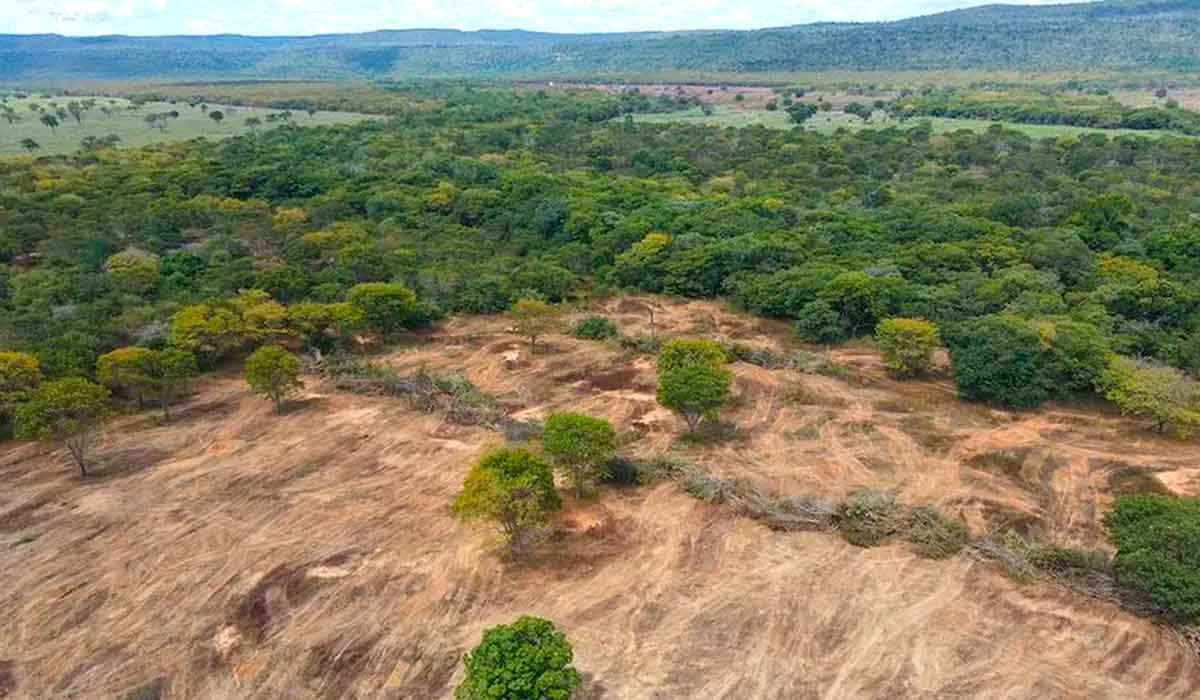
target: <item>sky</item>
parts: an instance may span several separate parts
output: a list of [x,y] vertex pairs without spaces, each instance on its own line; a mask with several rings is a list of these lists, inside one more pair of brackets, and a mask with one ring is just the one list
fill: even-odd
[[[137,35],[234,33],[260,35],[299,35],[424,27],[465,29],[510,28],[560,32],[594,32],[717,28],[746,29],[821,21],[872,21],[896,19],[981,4],[989,0],[455,0],[0,0],[0,33],[56,33],[69,35],[130,34]],[[1014,4],[1049,4],[1065,0],[1009,0]]]

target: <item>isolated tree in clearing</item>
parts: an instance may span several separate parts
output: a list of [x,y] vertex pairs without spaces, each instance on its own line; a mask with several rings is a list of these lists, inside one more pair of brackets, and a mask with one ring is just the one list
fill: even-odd
[[246,361],[245,372],[246,381],[254,392],[273,401],[276,413],[280,413],[286,398],[304,385],[299,377],[300,361],[296,356],[278,345],[266,345],[255,351]]
[[99,438],[103,419],[108,413],[106,402],[109,396],[108,389],[81,378],[69,378],[41,384],[29,396],[28,400],[21,404],[15,414],[15,436],[19,439],[37,440],[63,443],[83,476],[87,476],[88,455]]
[[537,339],[558,330],[560,323],[560,313],[557,308],[543,301],[532,299],[521,299],[514,304],[510,313],[516,333],[529,339],[531,353],[536,352],[536,345]]
[[555,489],[550,465],[531,452],[522,448],[501,447],[487,453],[473,466],[453,504],[453,512],[462,520],[488,520],[494,522],[505,536],[511,553],[519,556],[529,550],[547,532],[550,513],[561,509],[561,499]]
[[612,425],[606,420],[576,413],[554,413],[546,419],[542,439],[545,450],[562,470],[575,491],[576,496],[580,497],[607,473],[607,466],[616,455],[616,436]]
[[465,656],[466,676],[455,692],[455,700],[568,700],[582,682],[578,673],[571,665],[574,650],[563,634],[548,620],[524,615],[513,623],[486,630],[479,645]]
[[661,405],[679,414],[687,423],[689,432],[694,433],[703,419],[714,417],[719,408],[729,396],[732,376],[729,371],[712,367],[706,364],[694,364],[673,369],[660,376],[657,398]]
[[658,355],[657,366],[659,374],[665,374],[675,369],[693,365],[706,365],[719,370],[728,362],[728,358],[719,344],[714,341],[706,339],[677,339],[665,344]]

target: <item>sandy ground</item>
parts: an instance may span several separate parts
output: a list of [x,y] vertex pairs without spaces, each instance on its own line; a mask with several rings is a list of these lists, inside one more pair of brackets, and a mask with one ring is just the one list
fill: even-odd
[[[112,698],[149,683],[171,698],[449,698],[461,674],[461,658],[486,627],[529,613],[554,619],[573,641],[586,698],[1184,698],[1200,695],[1200,660],[1150,622],[1050,585],[1021,585],[967,556],[929,562],[898,545],[862,550],[824,533],[782,534],[687,496],[674,485],[604,491],[593,501],[567,499],[555,540],[533,561],[517,566],[501,556],[494,533],[455,522],[447,507],[473,459],[501,436],[484,428],[456,426],[392,400],[335,393],[310,377],[306,393],[280,418],[231,374],[205,379],[167,426],[146,415],[124,417],[107,433],[96,476],[81,480],[57,451],[11,442],[0,450],[0,698]],[[735,365],[737,397],[728,415],[748,437],[714,447],[680,447],[678,420],[655,405],[652,358],[627,356],[605,345],[556,335],[533,357],[497,318],[458,318],[384,359],[398,367],[428,366],[464,371],[519,419],[567,408],[606,416],[631,437],[626,451],[638,454],[678,453],[722,474],[749,477],[785,492],[841,495],[863,485],[895,490],[912,503],[930,503],[964,518],[976,532],[1003,523],[1067,543],[1104,546],[1099,520],[1115,493],[1132,488],[1200,492],[1195,445],[1156,438],[1117,416],[1074,407],[1015,415],[957,402],[947,381],[893,383],[868,348],[837,349],[833,357],[860,370],[858,381]],[[717,304],[634,298],[610,301],[603,310],[630,332],[647,329],[651,305],[659,332],[702,334],[775,349],[793,348],[784,325],[733,315]]]

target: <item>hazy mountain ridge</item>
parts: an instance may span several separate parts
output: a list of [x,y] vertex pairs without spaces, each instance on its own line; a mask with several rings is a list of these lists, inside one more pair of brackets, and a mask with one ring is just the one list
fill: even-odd
[[1046,6],[989,5],[884,23],[823,23],[745,31],[715,30],[570,35],[518,30],[465,31],[438,29],[386,30],[357,34],[335,34],[304,37],[253,37],[237,35],[136,37],[127,36],[67,37],[56,35],[0,35],[0,80],[173,77],[222,78],[365,78],[445,75],[542,76],[669,71],[747,72],[830,70],[895,70],[982,69],[1003,70],[1146,69],[1182,71],[1200,69],[1200,0],[1114,1]]

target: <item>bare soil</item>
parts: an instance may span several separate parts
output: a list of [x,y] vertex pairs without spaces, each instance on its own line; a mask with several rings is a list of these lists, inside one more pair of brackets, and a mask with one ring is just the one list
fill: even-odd
[[[604,490],[593,500],[566,498],[555,538],[532,561],[517,565],[503,557],[495,533],[455,522],[447,507],[474,458],[503,439],[495,432],[416,412],[401,401],[337,393],[310,376],[305,395],[281,417],[231,373],[205,379],[167,425],[144,413],[118,419],[98,451],[96,477],[79,478],[56,449],[10,442],[0,451],[0,698],[115,698],[133,690],[168,698],[449,698],[461,675],[461,658],[486,628],[528,613],[553,619],[572,639],[587,698],[1188,698],[1200,695],[1200,661],[1165,630],[1110,604],[1083,598],[1050,584],[1018,584],[990,565],[962,555],[943,562],[921,559],[901,544],[861,550],[825,533],[779,533],[693,498],[674,485]],[[1107,547],[1100,521],[1115,494],[1129,489],[1200,493],[1196,445],[1154,436],[1117,415],[1074,405],[1026,413],[995,411],[955,400],[948,379],[893,382],[870,347],[816,350],[854,370],[843,378],[735,364],[736,398],[726,415],[747,437],[711,447],[679,444],[680,421],[656,405],[653,357],[626,355],[613,346],[555,335],[532,356],[499,318],[456,318],[381,359],[399,367],[458,370],[501,399],[513,419],[535,420],[562,408],[604,416],[632,438],[625,450],[638,455],[679,454],[720,475],[750,478],[786,493],[841,495],[864,486],[896,491],[908,503],[936,505],[976,531],[1013,523],[1063,544]],[[648,332],[651,305],[659,333],[713,336],[783,352],[798,351],[785,325],[734,314],[718,304],[639,297],[609,301],[600,307],[628,333]]]

